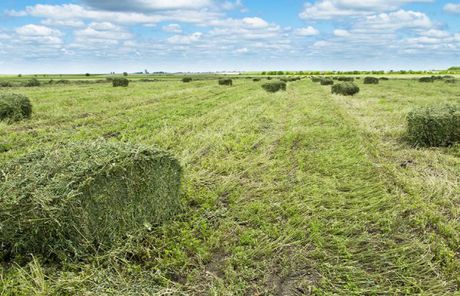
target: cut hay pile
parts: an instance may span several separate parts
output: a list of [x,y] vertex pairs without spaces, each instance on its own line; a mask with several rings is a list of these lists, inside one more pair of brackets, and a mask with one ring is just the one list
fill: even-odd
[[341,82],[343,83],[336,84],[332,86],[331,91],[334,94],[338,94],[346,96],[352,96],[360,91],[359,87],[355,84],[352,82]]
[[416,109],[410,112],[407,117],[407,134],[409,139],[414,146],[423,147],[435,147],[448,146],[460,142],[460,110],[458,106],[447,105],[445,106],[440,106]]
[[0,175],[0,261],[32,255],[39,255],[50,260],[67,260],[80,258],[106,250],[124,238],[127,234],[151,225],[157,225],[170,218],[177,212],[180,206],[179,195],[181,168],[178,161],[165,152],[153,148],[122,143],[109,143],[101,141],[90,143],[63,144],[44,150],[40,150],[6,165]]
[[281,90],[285,91],[286,89],[286,83],[282,81],[276,81],[272,82],[266,83],[262,85],[262,88],[268,92],[272,92],[273,93]]
[[220,85],[232,86],[233,84],[233,83],[232,79],[219,79],[218,82],[219,86]]
[[113,88],[114,87],[128,87],[129,83],[129,80],[126,78],[114,78],[112,81]]
[[321,78],[320,84],[323,85],[333,85],[334,83],[334,81],[332,79],[328,78],[323,78],[322,80]]
[[338,77],[337,79],[338,81],[347,82],[353,82],[354,80],[354,78],[352,77]]
[[366,84],[379,84],[379,79],[375,77],[365,77],[363,83]]
[[192,82],[193,79],[190,77],[184,77],[183,79],[182,77],[182,82],[187,83]]
[[432,77],[422,77],[417,81],[424,83],[430,83],[434,82],[434,78]]
[[30,118],[32,113],[32,106],[28,97],[18,94],[0,94],[0,121],[13,122],[19,121],[23,119]]

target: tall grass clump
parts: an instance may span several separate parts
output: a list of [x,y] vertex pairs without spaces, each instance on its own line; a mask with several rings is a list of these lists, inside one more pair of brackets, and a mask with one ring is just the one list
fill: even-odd
[[334,94],[338,94],[346,96],[352,96],[360,91],[359,87],[355,84],[352,82],[341,82],[343,83],[336,84],[332,86],[331,91]]
[[422,77],[417,81],[424,83],[429,83],[434,82],[434,78],[432,77]]
[[113,78],[112,83],[113,87],[128,87],[129,83],[129,80],[126,78]]
[[460,141],[460,111],[458,105],[442,105],[432,107],[420,108],[412,110],[407,116],[407,135],[409,140],[414,146],[421,147],[439,147],[451,145]]
[[280,81],[275,81],[273,82],[269,82],[262,85],[262,88],[268,92],[275,93],[273,92],[277,92],[281,90],[285,91],[286,89],[286,82]]
[[366,84],[379,84],[379,79],[375,77],[365,77],[363,83]]
[[333,85],[334,83],[334,81],[332,79],[328,78],[323,78],[322,80],[321,78],[320,84],[323,85]]
[[183,79],[182,77],[182,82],[187,83],[192,82],[193,79],[190,77],[184,77]]
[[41,83],[38,79],[34,78],[31,79],[26,82],[25,82],[24,86],[27,87],[38,87],[42,84]]
[[28,97],[20,94],[0,94],[0,121],[12,122],[21,121],[19,120],[30,118],[32,113],[32,105]]
[[223,78],[218,80],[218,84],[221,85],[232,86],[233,84],[233,83],[232,79],[227,78]]
[[180,163],[166,152],[154,148],[123,143],[111,143],[102,141],[87,143],[60,144],[50,148],[39,150],[3,166],[0,176],[0,262],[31,256],[40,256],[50,261],[82,259],[87,255],[106,251],[130,234],[147,227],[158,225],[171,218],[180,208],[179,192],[181,173]]

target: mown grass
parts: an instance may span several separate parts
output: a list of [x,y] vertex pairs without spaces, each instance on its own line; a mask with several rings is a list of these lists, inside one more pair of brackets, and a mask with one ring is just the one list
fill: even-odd
[[102,295],[182,294],[201,295],[405,295],[451,295],[457,292],[460,284],[459,261],[459,147],[428,149],[412,149],[403,139],[405,115],[412,107],[429,103],[459,101],[460,84],[437,83],[422,86],[416,81],[385,81],[378,85],[365,86],[360,83],[361,92],[352,98],[330,95],[330,87],[317,85],[306,80],[290,83],[287,92],[268,94],[253,81],[235,80],[232,88],[218,86],[215,81],[133,83],[126,89],[115,89],[109,85],[62,86],[14,90],[29,95],[34,105],[34,114],[31,120],[12,125],[0,124],[0,142],[6,142],[11,150],[0,154],[0,163],[30,151],[59,141],[110,138],[115,141],[126,141],[157,145],[172,152],[184,166],[183,211],[177,220],[152,230],[141,230],[109,253],[86,262],[65,263],[61,266],[49,266],[36,257],[27,266],[7,265],[1,268],[0,293],[26,295]]

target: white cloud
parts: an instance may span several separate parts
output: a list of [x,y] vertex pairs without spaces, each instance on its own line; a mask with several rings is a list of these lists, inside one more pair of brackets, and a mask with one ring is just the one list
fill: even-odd
[[46,19],[41,22],[44,25],[58,27],[64,27],[77,28],[81,28],[85,26],[85,24],[82,20],[74,19],[60,19],[62,20],[56,19]]
[[162,27],[163,31],[175,33],[181,33],[182,31],[182,29],[180,25],[178,24],[170,24]]
[[368,0],[364,1],[348,0],[319,0],[314,3],[306,3],[304,8],[299,16],[303,19],[322,20],[326,20],[339,17],[343,17],[360,16],[374,14],[380,12],[385,12],[395,10],[399,8],[404,4],[415,2],[431,2],[431,0]]
[[422,35],[430,37],[441,38],[450,36],[450,32],[449,34],[448,32],[436,29],[432,29],[425,31],[421,32],[421,36]]
[[258,17],[247,17],[242,19],[243,24],[248,27],[253,28],[265,28],[269,26],[268,22]]
[[58,30],[52,29],[48,27],[39,25],[29,24],[16,29],[16,33],[23,36],[60,36],[63,34]]
[[447,3],[444,7],[444,11],[451,13],[460,13],[460,3]]
[[366,17],[365,21],[358,24],[363,28],[370,30],[396,30],[404,28],[429,28],[433,25],[431,21],[427,15],[420,12],[400,10],[393,12],[389,13],[383,13]]
[[187,45],[200,41],[203,35],[201,32],[196,32],[190,35],[175,35],[167,39],[168,43],[174,44],[178,44]]
[[319,35],[320,33],[317,29],[311,26],[308,26],[308,27],[296,29],[295,32],[296,35],[301,36],[312,36]]
[[77,30],[74,34],[76,39],[74,43],[79,43],[83,46],[88,43],[105,43],[116,44],[120,41],[127,40],[133,38],[132,34],[128,32],[123,28],[108,22],[104,22],[100,23],[92,23],[86,28],[82,30]]
[[127,1],[113,0],[84,0],[85,3],[94,8],[112,11],[134,11],[157,10],[186,9],[194,9],[209,6],[212,4],[212,0],[143,0],[131,0]]
[[337,30],[333,30],[335,31],[333,32],[335,36],[340,37],[347,37],[351,35],[351,33],[349,31],[341,29],[335,29]]

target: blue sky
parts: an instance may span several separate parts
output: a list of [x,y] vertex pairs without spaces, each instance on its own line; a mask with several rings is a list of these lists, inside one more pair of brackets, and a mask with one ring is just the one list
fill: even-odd
[[460,65],[460,2],[456,0],[437,1],[433,0],[286,0],[282,1],[244,0],[135,0],[128,1],[110,0],[2,0],[0,4],[0,73],[97,73],[115,71],[197,71],[310,70],[358,70],[441,69]]

